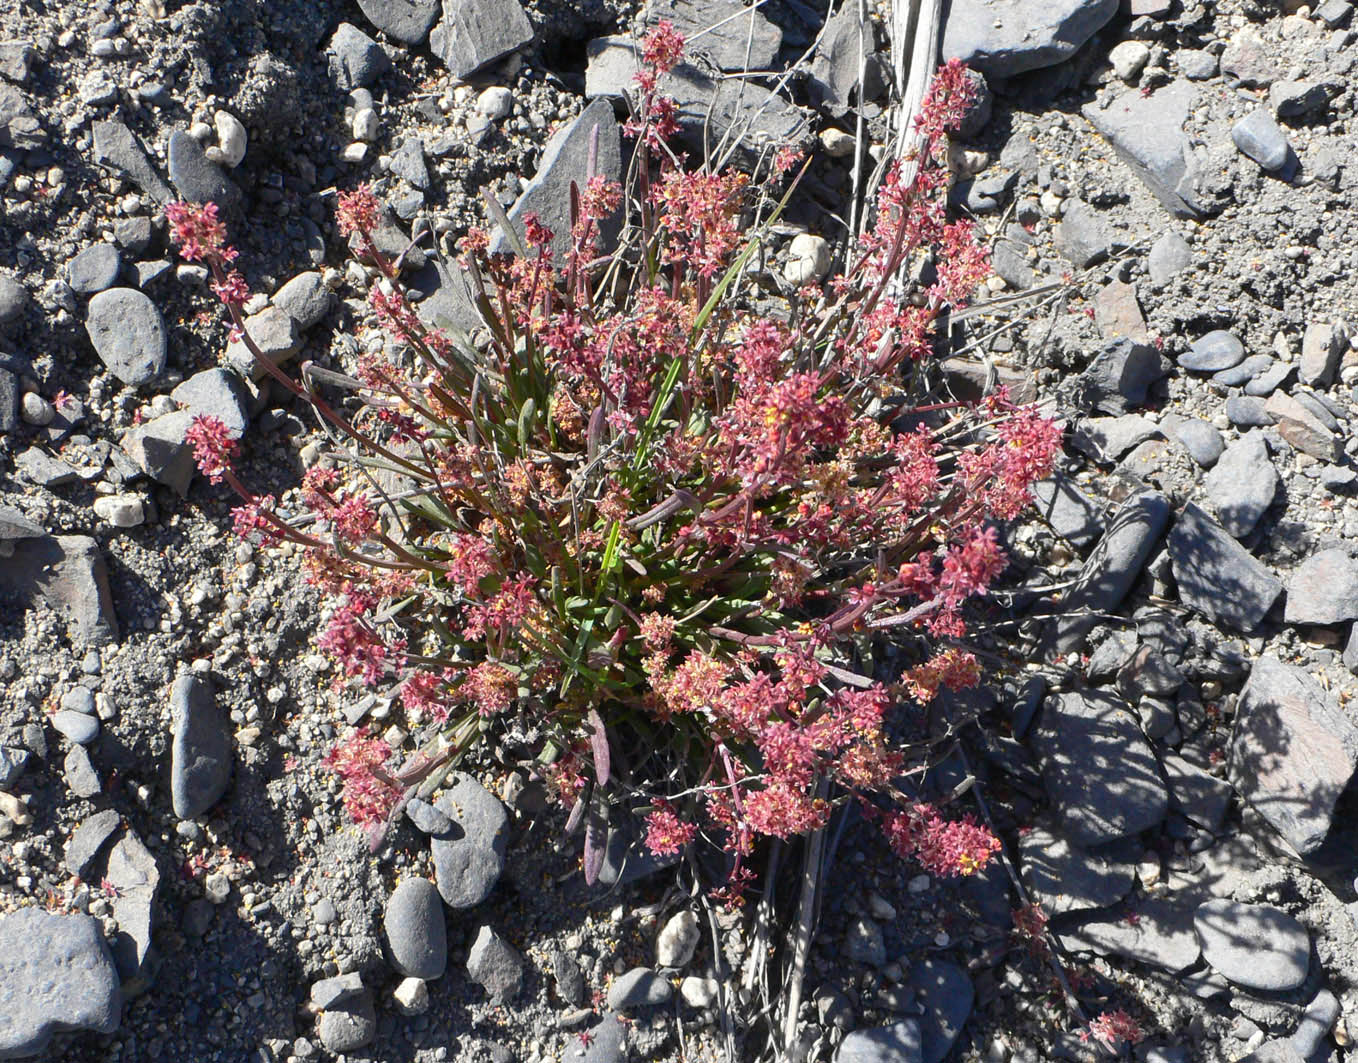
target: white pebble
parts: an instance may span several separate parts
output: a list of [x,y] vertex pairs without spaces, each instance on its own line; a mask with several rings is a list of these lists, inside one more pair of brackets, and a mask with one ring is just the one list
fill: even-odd
[[855,137],[844,131],[834,127],[828,127],[821,132],[820,139],[826,154],[833,158],[840,158],[848,156],[854,152],[856,144]]
[[406,977],[393,991],[392,996],[397,1008],[403,1015],[410,1016],[421,1014],[428,1010],[430,1003],[427,985],[424,980],[413,977]]
[[479,96],[476,103],[476,108],[479,113],[493,120],[497,120],[508,116],[511,112],[513,104],[513,97],[509,89],[502,86],[493,86],[484,90]]
[[379,128],[378,118],[374,109],[365,107],[355,113],[352,124],[352,135],[356,141],[371,142],[377,139]]
[[368,150],[368,145],[364,143],[356,141],[351,143],[344,148],[341,154],[341,158],[348,163],[360,163],[365,157]]
[[95,498],[93,509],[98,516],[112,526],[118,528],[129,528],[141,525],[145,519],[144,505],[141,499],[134,495],[112,495]]
[[227,167],[234,168],[240,164],[245,155],[247,147],[247,134],[244,126],[236,117],[224,110],[217,110],[214,119],[222,160]]
[[657,959],[659,966],[675,968],[682,967],[690,961],[700,939],[700,930],[697,916],[691,911],[685,910],[672,917],[660,932],[657,941]]
[[784,275],[791,285],[800,286],[820,280],[829,270],[831,257],[830,246],[824,238],[810,233],[803,233],[793,238],[789,246],[788,261],[784,268]]
[[687,976],[680,983],[680,994],[685,1003],[695,1008],[704,1008],[715,1002],[718,994],[718,984],[715,979],[708,977]]
[[1117,77],[1126,82],[1132,81],[1142,72],[1150,57],[1149,47],[1141,41],[1127,40],[1114,47],[1109,54],[1109,61]]

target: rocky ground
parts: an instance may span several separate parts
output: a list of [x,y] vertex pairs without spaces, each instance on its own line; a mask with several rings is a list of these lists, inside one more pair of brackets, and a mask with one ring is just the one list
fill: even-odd
[[[752,20],[728,0],[574,3],[504,0],[107,1],[0,9],[0,965],[0,1057],[60,1060],[691,1060],[759,1057],[758,1034],[727,1029],[755,928],[694,903],[692,869],[655,869],[615,829],[602,889],[586,889],[560,818],[521,772],[488,766],[417,805],[378,857],[346,823],[322,755],[347,726],[367,722],[399,746],[408,737],[387,690],[332,690],[329,662],[309,645],[322,611],[283,552],[265,555],[232,535],[227,494],[196,478],[182,435],[193,412],[213,412],[243,437],[245,477],[282,497],[327,448],[310,415],[252,380],[227,338],[202,269],[175,261],[159,209],[172,196],[222,201],[252,289],[251,330],[277,357],[342,368],[382,337],[366,329],[365,286],[329,221],[335,191],[369,179],[391,206],[391,239],[433,231],[406,264],[432,318],[465,322],[468,304],[439,254],[484,213],[483,188],[512,213],[558,211],[598,123],[604,166],[621,166],[623,146],[608,116],[630,73],[629,30],[668,12],[703,53],[667,87],[738,163],[789,140],[811,144],[818,158],[766,277],[801,284],[842,251],[855,152],[879,157],[888,65],[879,51],[858,93],[856,4],[828,22],[821,0],[769,0]],[[952,323],[945,379],[961,393],[998,379],[1067,421],[1067,462],[1041,492],[1042,519],[1010,530],[1015,569],[993,604],[995,683],[949,710],[958,741],[925,784],[939,794],[972,777],[972,801],[1005,838],[1005,860],[976,878],[942,881],[901,865],[861,821],[835,821],[803,1012],[805,1058],[844,1061],[1095,1059],[1049,962],[1014,933],[1012,910],[1038,900],[1085,1018],[1124,1009],[1145,1032],[1136,1059],[1343,1062],[1358,1031],[1358,709],[1358,559],[1358,229],[1357,26],[1348,0],[1285,9],[1264,0],[953,0],[942,45],[984,74],[989,92],[956,147],[954,206],[976,216],[995,249],[988,299]]]

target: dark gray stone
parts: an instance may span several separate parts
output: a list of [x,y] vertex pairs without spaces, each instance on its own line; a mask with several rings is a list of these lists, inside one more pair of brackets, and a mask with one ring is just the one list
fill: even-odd
[[369,1044],[373,1040],[377,1029],[375,1008],[370,992],[364,991],[347,999],[343,1004],[324,1010],[318,1018],[316,1029],[318,1038],[326,1049],[335,1054],[347,1054],[355,1052]]
[[15,459],[15,467],[22,477],[30,482],[47,487],[57,487],[76,482],[80,477],[76,469],[64,461],[50,455],[40,447],[32,446],[21,452]]
[[1327,988],[1322,988],[1307,1006],[1300,1022],[1289,1038],[1290,1045],[1303,1060],[1310,1059],[1324,1044],[1340,1017],[1342,1009],[1336,996]]
[[1175,754],[1166,754],[1162,759],[1170,795],[1171,809],[1180,813],[1195,823],[1210,831],[1217,831],[1224,821],[1234,792],[1230,784],[1205,772]]
[[1256,162],[1266,171],[1277,172],[1286,167],[1292,155],[1288,141],[1271,114],[1265,109],[1259,108],[1246,117],[1236,122],[1231,131],[1232,141],[1241,152]]
[[413,797],[406,803],[405,814],[423,833],[435,836],[448,835],[453,829],[453,821],[433,806],[417,797]]
[[273,305],[283,310],[295,323],[299,331],[310,329],[321,321],[334,305],[335,295],[324,286],[322,274],[316,271],[308,271],[298,275],[279,288],[270,301]]
[[233,207],[241,199],[239,190],[218,165],[207,158],[199,142],[183,130],[175,130],[169,137],[167,155],[167,168],[170,181],[182,199],[195,203],[213,202],[225,210]]
[[[644,16],[648,26],[668,19],[686,40],[685,54],[691,57],[700,54],[722,71],[732,72],[767,70],[772,68],[782,41],[782,30],[766,18],[763,10],[748,6],[741,0],[650,0]],[[869,28],[868,45],[871,52],[872,36]]]
[[360,972],[354,971],[320,980],[312,984],[309,991],[311,1004],[318,1010],[328,1010],[353,1000],[366,992]]
[[[468,954],[467,965],[469,976],[483,988],[495,1003],[504,1004],[516,997],[521,989],[523,961],[518,952],[488,926],[482,926],[475,937]],[[669,990],[669,982],[664,982],[665,987]],[[613,995],[610,990],[610,1004]]]
[[1194,924],[1202,949],[1203,958],[1230,981],[1250,989],[1278,992],[1295,989],[1305,981],[1309,969],[1310,943],[1308,932],[1296,919],[1279,909],[1266,905],[1246,904],[1224,899],[1212,899],[1200,905],[1194,914]]
[[1303,856],[1319,848],[1329,831],[1335,804],[1358,767],[1358,731],[1328,692],[1305,671],[1268,655],[1255,661],[1249,679],[1239,697],[1229,753],[1229,778],[1240,794]]
[[89,303],[85,328],[96,353],[105,366],[123,383],[135,387],[151,382],[164,371],[167,353],[167,340],[161,313],[152,300],[140,291],[129,288],[113,288],[94,295]]
[[1195,340],[1188,350],[1179,356],[1178,363],[1182,368],[1198,372],[1216,372],[1230,368],[1240,363],[1245,357],[1244,345],[1236,336],[1224,330],[1214,330]]
[[[263,356],[275,365],[283,364],[292,358],[303,345],[297,323],[285,310],[277,306],[268,306],[244,320],[245,332]],[[225,361],[240,374],[258,380],[268,372],[257,360],[242,338],[228,342]]]
[[874,921],[865,917],[860,917],[851,921],[845,935],[844,954],[851,962],[879,968],[885,965],[887,961],[886,947],[881,927]]
[[1275,419],[1268,411],[1264,400],[1256,397],[1240,396],[1233,396],[1226,401],[1224,411],[1229,421],[1238,428],[1267,427],[1275,423]]
[[1070,57],[1117,13],[1118,0],[1058,0],[1040,5],[1027,0],[953,0],[943,29],[942,58],[946,60],[956,57],[989,78],[1003,78],[1057,64]]
[[450,788],[436,802],[435,807],[453,821],[453,829],[448,837],[434,837],[430,843],[439,893],[450,907],[459,909],[472,907],[487,898],[503,871],[508,838],[509,816],[501,802],[472,777],[459,771],[449,775]]
[[391,154],[390,172],[401,178],[413,187],[422,191],[427,190],[430,186],[430,178],[425,158],[423,145],[418,135],[411,134],[405,138],[398,149]]
[[836,1063],[923,1063],[923,1049],[920,1023],[914,1019],[906,1019],[890,1025],[854,1030],[846,1036],[834,1058]]
[[1168,434],[1182,444],[1196,463],[1205,469],[1209,469],[1213,467],[1225,449],[1225,444],[1220,431],[1208,422],[1195,418],[1185,418],[1175,423],[1172,427],[1166,426]]
[[1285,118],[1297,118],[1325,113],[1329,106],[1330,94],[1325,84],[1299,80],[1275,81],[1269,88],[1269,102],[1276,115]]
[[1177,49],[1176,56],[1180,73],[1188,79],[1197,81],[1210,79],[1215,76],[1218,66],[1218,61],[1216,56],[1210,52],[1196,49]]
[[140,256],[149,246],[154,234],[154,229],[150,218],[140,216],[118,219],[114,224],[115,243],[132,257]]
[[1275,361],[1270,354],[1257,354],[1248,356],[1236,366],[1214,373],[1211,378],[1212,384],[1219,388],[1240,387],[1272,367]]
[[401,42],[414,45],[422,43],[428,35],[439,14],[440,8],[439,0],[357,0],[361,11],[376,29]]
[[70,874],[84,878],[90,865],[119,827],[122,818],[116,810],[106,809],[92,815],[80,823],[65,846],[64,863]]
[[1180,513],[1166,542],[1173,573],[1182,602],[1212,620],[1247,634],[1254,631],[1282,592],[1282,584],[1273,573],[1247,551],[1223,528],[1197,506],[1190,503]]
[[1239,540],[1250,534],[1273,502],[1281,481],[1272,461],[1262,432],[1246,432],[1226,449],[1214,467],[1204,478],[1204,485],[1222,526]]
[[1079,378],[1078,389],[1081,404],[1087,408],[1115,415],[1124,414],[1145,402],[1150,386],[1168,373],[1168,363],[1151,345],[1137,343],[1124,337],[1105,344]]
[[1103,529],[1102,508],[1080,488],[1076,482],[1064,473],[1057,473],[1048,479],[1034,484],[1032,490],[1038,515],[1048,522],[1057,533],[1077,547],[1085,547],[1097,540]]
[[860,30],[859,12],[854,5],[843,4],[826,23],[813,56],[808,87],[813,101],[835,118],[843,117],[849,111],[853,95],[857,93],[859,76],[865,57],[871,57],[875,49],[874,32],[871,21]]
[[919,1021],[922,1044],[922,1063],[941,1063],[957,1040],[972,1010],[975,994],[970,977],[961,967],[937,957],[926,957],[913,966],[906,983],[915,993],[924,1012]]
[[637,967],[617,977],[609,989],[607,1001],[610,1008],[617,1010],[659,1005],[668,1001],[673,993],[673,987],[668,980],[650,968]]
[[175,680],[170,692],[170,708],[173,724],[173,738],[171,760],[171,787],[174,812],[179,819],[193,819],[208,811],[225,793],[230,778],[232,761],[231,738],[228,721],[218,709],[210,682],[193,673],[186,673]]
[[1075,266],[1082,269],[1102,261],[1119,246],[1120,242],[1109,223],[1092,207],[1080,200],[1070,200],[1054,235],[1054,242],[1058,252]]
[[20,393],[19,382],[13,373],[0,368],[0,434],[6,434],[14,431],[19,425]]
[[220,367],[204,370],[181,382],[170,394],[171,399],[185,408],[192,414],[213,417],[225,424],[232,438],[238,439],[244,434],[249,422],[249,398],[242,380],[235,374]]
[[158,203],[165,203],[173,198],[173,194],[152,165],[134,134],[123,122],[115,120],[95,121],[92,126],[94,161],[99,164],[107,165],[129,180]]
[[159,885],[160,873],[153,856],[141,841],[129,829],[115,844],[109,855],[106,877],[115,890],[112,905],[118,929],[112,943],[113,956],[120,975],[125,982],[141,974],[151,943],[156,893]]
[[196,413],[190,410],[180,410],[154,419],[129,429],[119,442],[123,450],[141,470],[153,479],[171,488],[182,497],[186,494],[197,469],[191,445],[185,440]]
[[1201,951],[1193,926],[1193,911],[1170,899],[1159,897],[1142,897],[1133,906],[1134,920],[1123,916],[1093,918],[1072,929],[1058,932],[1057,936],[1064,948],[1075,951],[1092,951],[1102,955],[1120,956],[1172,972],[1182,971],[1197,962]]
[[1050,915],[1111,906],[1121,900],[1131,889],[1134,879],[1134,865],[1074,845],[1065,837],[1043,827],[1035,827],[1018,838],[1022,880]]
[[369,85],[385,72],[389,65],[389,58],[377,42],[350,23],[342,22],[337,28],[327,48],[330,75],[341,90],[347,91]]
[[1284,615],[1285,622],[1296,624],[1335,624],[1358,618],[1358,561],[1342,548],[1329,548],[1315,553],[1300,564],[1287,582],[1287,596]]
[[1152,246],[1148,256],[1147,267],[1153,284],[1160,286],[1165,284],[1192,263],[1192,251],[1187,242],[1176,232],[1168,230]]
[[111,1035],[119,1026],[122,1002],[118,975],[97,921],[88,915],[51,913],[37,907],[26,907],[0,917],[0,1059],[28,1058],[44,1053],[54,1033],[69,1030],[89,1030]]
[[0,324],[12,322],[20,316],[28,303],[28,294],[26,288],[16,279],[7,273],[0,272]]
[[441,59],[454,78],[464,78],[526,45],[533,39],[533,30],[518,0],[442,0],[442,18],[430,33],[430,48]]
[[1342,655],[1343,662],[1348,669],[1358,676],[1358,624],[1351,626],[1349,637]]
[[52,726],[71,742],[81,745],[89,745],[99,736],[99,722],[97,718],[83,713],[66,710],[61,710],[51,716]]
[[[593,145],[594,173],[615,182],[622,179],[621,133],[609,100],[599,99],[589,104],[580,115],[548,140],[537,171],[508,212],[510,222],[522,238],[524,217],[530,213],[536,214],[540,222],[553,232],[552,248],[554,260],[559,267],[564,265],[571,246],[570,187],[573,181],[582,191],[590,175],[589,164]],[[605,225],[601,234],[601,247],[608,248],[616,237],[620,219],[616,216]],[[513,245],[498,227],[492,235],[491,252],[508,252]]]
[[105,563],[95,539],[83,536],[44,536],[16,541],[13,555],[0,568],[0,589],[26,597],[36,593],[66,618],[77,644],[96,645],[117,641],[118,631]]
[[43,147],[47,139],[46,133],[28,103],[24,91],[0,80],[0,148],[7,147],[22,149],[34,149]]
[[30,755],[27,750],[6,746],[0,746],[0,790],[9,790],[15,785],[23,772]]
[[1116,417],[1091,417],[1080,422],[1072,434],[1072,445],[1095,460],[1110,465],[1142,443],[1162,434],[1158,425],[1137,414],[1127,414]]
[[1303,338],[1301,355],[1298,366],[1299,378],[1307,386],[1324,388],[1332,384],[1339,367],[1341,358],[1348,346],[1348,334],[1346,328],[1336,322],[1313,322],[1307,325]]
[[393,964],[401,974],[429,981],[440,978],[445,971],[447,958],[446,930],[442,900],[434,884],[427,879],[419,877],[406,877],[401,882],[388,900],[384,917],[384,927]]
[[117,250],[112,244],[101,242],[88,247],[75,256],[67,266],[70,287],[79,294],[93,294],[112,287],[117,281],[121,261]]

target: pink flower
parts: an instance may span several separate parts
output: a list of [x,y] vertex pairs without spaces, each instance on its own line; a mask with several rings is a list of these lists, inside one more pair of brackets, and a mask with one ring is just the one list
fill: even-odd
[[1137,1022],[1123,1009],[1103,1012],[1090,1022],[1088,1030],[1081,1032],[1081,1039],[1087,1042],[1091,1038],[1116,1051],[1123,1043],[1136,1044],[1144,1039],[1144,1033]]
[[237,257],[237,252],[225,243],[226,227],[219,219],[217,205],[211,202],[199,205],[183,201],[174,201],[165,206],[165,215],[171,227],[171,240],[179,247],[182,257],[187,261],[202,261],[221,264],[229,263]]
[[645,843],[648,849],[658,856],[671,855],[677,853],[691,842],[697,831],[695,824],[682,821],[666,802],[646,817],[647,829]]
[[443,678],[439,673],[432,671],[418,671],[409,677],[401,686],[400,691],[403,703],[408,713],[417,719],[428,716],[438,721],[446,720],[449,710],[442,697]]
[[467,672],[459,689],[459,695],[475,704],[481,716],[486,717],[498,715],[508,709],[517,695],[518,683],[516,676],[502,665],[492,661],[486,661],[474,667]]
[[356,233],[369,237],[379,224],[381,211],[379,201],[365,182],[352,191],[339,193],[336,214],[337,227],[341,236],[347,237]]
[[643,47],[642,63],[659,74],[668,73],[681,61],[685,42],[683,36],[677,32],[672,22],[668,20],[661,20],[646,38]]
[[944,821],[933,805],[918,803],[899,812],[889,813],[883,817],[883,829],[893,850],[901,857],[913,857],[927,870],[942,877],[967,876],[983,869],[1001,848],[1000,840],[968,815],[957,821]]
[[211,284],[211,288],[225,306],[241,308],[249,299],[251,294],[248,285],[242,275],[235,270],[230,270],[220,281],[214,280]]
[[206,415],[196,415],[185,433],[185,441],[192,445],[194,458],[200,471],[214,484],[219,483],[230,470],[232,457],[238,448],[227,426],[218,418]]
[[323,759],[323,764],[343,779],[343,801],[346,811],[355,822],[366,828],[380,827],[386,822],[403,792],[381,769],[392,751],[382,738],[370,737],[365,727],[357,731],[344,741],[332,747]]

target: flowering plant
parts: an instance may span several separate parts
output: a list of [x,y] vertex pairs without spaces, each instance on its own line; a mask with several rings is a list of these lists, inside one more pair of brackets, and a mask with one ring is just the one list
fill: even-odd
[[[676,111],[655,87],[681,54],[682,39],[663,23],[646,43],[639,110],[627,128],[640,147],[627,188],[595,175],[571,191],[570,252],[554,259],[554,234],[529,215],[520,238],[493,202],[490,206],[519,253],[491,255],[487,233],[473,229],[460,244],[485,327],[470,340],[426,326],[404,294],[397,266],[373,242],[381,208],[367,187],[339,196],[338,223],[374,274],[369,306],[400,354],[357,361],[361,413],[349,418],[255,352],[265,372],[311,402],[342,448],[339,462],[309,470],[295,501],[315,519],[303,531],[274,498],[255,498],[230,470],[231,442],[220,425],[200,419],[191,436],[204,472],[243,493],[239,531],[297,544],[308,578],[336,602],[320,643],[353,681],[398,684],[407,718],[437,736],[398,771],[383,741],[359,733],[330,754],[352,816],[379,832],[419,784],[496,726],[539,741],[537,770],[586,828],[585,873],[592,878],[601,863],[607,795],[623,790],[650,803],[646,842],[656,853],[676,852],[704,829],[734,853],[731,896],[749,875],[742,863],[758,836],[790,837],[825,824],[833,802],[859,797],[880,816],[893,847],[941,873],[972,873],[999,847],[985,828],[903,799],[893,783],[913,763],[887,736],[889,710],[977,682],[979,664],[961,645],[964,602],[985,590],[1007,565],[993,522],[1016,517],[1051,464],[1059,439],[1052,423],[996,394],[977,404],[916,404],[900,370],[926,362],[938,314],[963,304],[988,270],[969,224],[943,214],[945,132],[969,103],[964,68],[953,62],[938,74],[920,121],[925,146],[909,179],[893,168],[879,190],[875,223],[836,278],[790,294],[777,311],[759,310],[741,283],[768,227],[748,224],[754,194],[745,173],[690,169],[669,147]],[[247,347],[254,348],[240,313],[244,293],[213,209],[175,206],[169,214],[184,256],[206,261]],[[894,628],[939,642],[890,686],[846,669],[842,649],[850,639]],[[625,223],[617,249],[601,249],[599,232],[620,213]],[[882,811],[870,794],[897,799]]]

